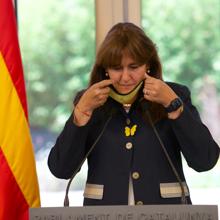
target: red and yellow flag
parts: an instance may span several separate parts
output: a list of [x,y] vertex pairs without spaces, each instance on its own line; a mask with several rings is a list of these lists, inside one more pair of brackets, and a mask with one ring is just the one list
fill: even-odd
[[23,71],[17,35],[16,22],[12,0],[0,0],[0,220],[27,220],[29,207],[40,207],[40,201],[39,190],[33,149],[31,140],[28,121],[26,97]]

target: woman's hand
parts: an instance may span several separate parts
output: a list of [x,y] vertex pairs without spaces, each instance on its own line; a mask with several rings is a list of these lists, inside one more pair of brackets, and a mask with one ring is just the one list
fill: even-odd
[[167,107],[170,103],[173,100],[178,97],[176,93],[163,81],[159,79],[157,79],[146,74],[146,75],[143,92],[144,94],[144,98],[147,100],[161,104],[165,107]]
[[105,103],[109,95],[110,90],[109,86],[112,84],[112,80],[108,79],[109,80],[104,80],[94,84],[86,90],[80,99],[75,108],[74,113],[74,123],[75,123],[80,126],[85,125],[89,120],[94,110]]
[[[170,86],[169,86],[163,81],[150,76],[146,73],[146,77],[144,85],[143,94],[144,92],[144,98],[147,100],[161,104],[165,107],[168,107],[171,102],[172,101],[179,96],[174,92]],[[173,119],[174,119],[178,118],[183,110],[183,107],[181,107],[177,109],[177,110],[170,113],[168,113],[168,118]]]
[[112,80],[108,79],[109,80],[104,80],[92,85],[92,86],[87,89],[80,99],[77,105],[83,111],[91,113],[93,112],[93,110],[102,105],[105,103],[109,95],[110,90],[109,86],[112,84]]

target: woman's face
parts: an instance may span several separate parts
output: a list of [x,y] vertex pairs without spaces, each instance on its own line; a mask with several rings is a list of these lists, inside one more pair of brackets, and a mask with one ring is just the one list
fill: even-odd
[[107,70],[109,77],[109,78],[113,80],[113,85],[114,87],[117,91],[118,92],[122,94],[126,94],[130,92],[145,78],[146,68],[146,64],[140,66],[137,62],[136,62],[129,56],[125,54],[122,58],[121,64],[118,66],[107,68],[106,72]]

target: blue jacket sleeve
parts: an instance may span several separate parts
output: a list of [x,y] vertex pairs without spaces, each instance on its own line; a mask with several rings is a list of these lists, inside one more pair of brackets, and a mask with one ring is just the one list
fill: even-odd
[[83,159],[85,154],[86,154],[86,143],[89,127],[89,122],[87,125],[79,127],[74,124],[73,121],[73,116],[71,115],[67,121],[65,125],[63,130],[57,139],[55,144],[53,148],[51,150],[48,159],[48,165],[50,170],[53,175],[59,178],[62,178],[67,179],[71,177],[74,171],[76,171],[76,170]]
[[201,120],[198,112],[196,108],[192,105],[189,88],[181,85],[180,90],[176,91],[177,93],[182,99],[184,103],[184,110],[178,118],[174,120],[170,120],[171,125],[179,143],[183,154],[189,166],[199,172],[208,170],[214,167],[218,160],[219,156],[220,149],[212,137],[207,127],[203,124]]

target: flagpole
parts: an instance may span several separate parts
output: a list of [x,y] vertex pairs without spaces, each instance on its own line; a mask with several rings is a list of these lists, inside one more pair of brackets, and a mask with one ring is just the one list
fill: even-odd
[[16,19],[17,27],[18,29],[18,11],[17,4],[17,0],[14,0],[14,7]]

